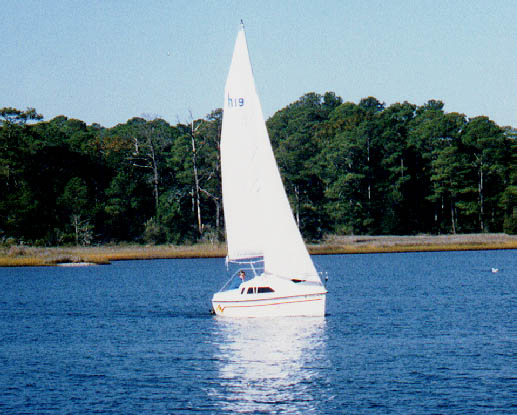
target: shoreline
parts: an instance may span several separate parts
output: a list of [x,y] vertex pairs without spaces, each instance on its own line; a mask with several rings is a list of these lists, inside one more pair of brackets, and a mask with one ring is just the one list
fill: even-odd
[[[216,243],[214,244],[199,244],[188,246],[159,245],[155,246],[132,245],[80,247],[53,247],[49,248],[24,246],[13,246],[0,249],[0,267],[49,266],[62,266],[75,267],[91,265],[107,265],[113,261],[126,260],[216,258],[224,258],[226,254],[226,243]],[[517,249],[517,235],[495,234],[466,234],[464,235],[450,235],[384,236],[330,236],[318,244],[306,244],[310,254],[317,255],[420,252],[459,251]]]

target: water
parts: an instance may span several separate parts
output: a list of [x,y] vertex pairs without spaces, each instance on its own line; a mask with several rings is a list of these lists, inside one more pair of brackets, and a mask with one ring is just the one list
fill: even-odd
[[[314,257],[316,264],[330,273],[327,317],[323,318],[298,318],[227,320],[208,315],[210,295],[224,283],[224,259],[186,260],[127,261],[101,267],[0,269],[0,413],[61,414],[91,413],[136,414],[188,413],[295,414],[446,414],[517,413],[517,255],[514,251],[496,251],[327,256]],[[499,273],[491,274],[491,267],[501,268]]]

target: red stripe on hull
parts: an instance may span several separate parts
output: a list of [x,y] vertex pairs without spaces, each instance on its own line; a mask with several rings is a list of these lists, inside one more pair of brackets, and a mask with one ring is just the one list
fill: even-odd
[[243,302],[243,303],[259,301],[264,301],[277,300],[290,298],[314,296],[324,295],[328,293],[324,292],[323,293],[319,293],[301,294],[289,296],[276,297],[260,299],[238,300],[217,300],[214,302],[221,303],[236,303]]
[[[227,306],[223,307],[219,306],[221,311],[223,311],[228,308],[241,308],[256,307],[273,306],[287,304],[306,302],[321,301],[323,300],[320,298],[316,298],[318,299],[305,300],[291,301],[281,302],[266,304],[244,305]],[[251,301],[268,301],[266,300],[248,300]],[[229,301],[224,301],[227,302],[231,302]],[[219,303],[219,301],[216,302]],[[240,301],[243,302],[245,301]]]

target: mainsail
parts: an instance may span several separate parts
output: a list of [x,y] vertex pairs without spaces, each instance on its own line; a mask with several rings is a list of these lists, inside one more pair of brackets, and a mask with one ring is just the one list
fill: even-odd
[[258,257],[263,257],[265,272],[286,278],[294,278],[317,282],[321,282],[294,219],[282,182],[269,139],[260,103],[256,89],[243,26],[241,26],[235,45],[231,64],[225,88],[225,95],[221,142],[221,154],[222,188],[228,251],[228,260],[233,261]]

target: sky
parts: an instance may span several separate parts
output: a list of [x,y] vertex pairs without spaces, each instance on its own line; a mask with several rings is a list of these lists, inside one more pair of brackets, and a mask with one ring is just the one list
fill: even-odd
[[431,99],[443,100],[446,112],[461,112],[471,118],[484,114],[501,126],[517,126],[517,1],[513,0],[383,0],[262,0],[258,1],[194,0],[147,1],[3,0],[0,10],[0,64],[0,107],[34,108],[48,120],[60,115],[110,127],[136,116],[160,117],[173,124],[203,117],[223,105],[225,82],[240,21],[244,21],[253,70],[265,117],[269,117],[307,93],[333,91],[345,101],[358,102],[364,97],[373,96],[386,105],[406,101],[420,106]]

